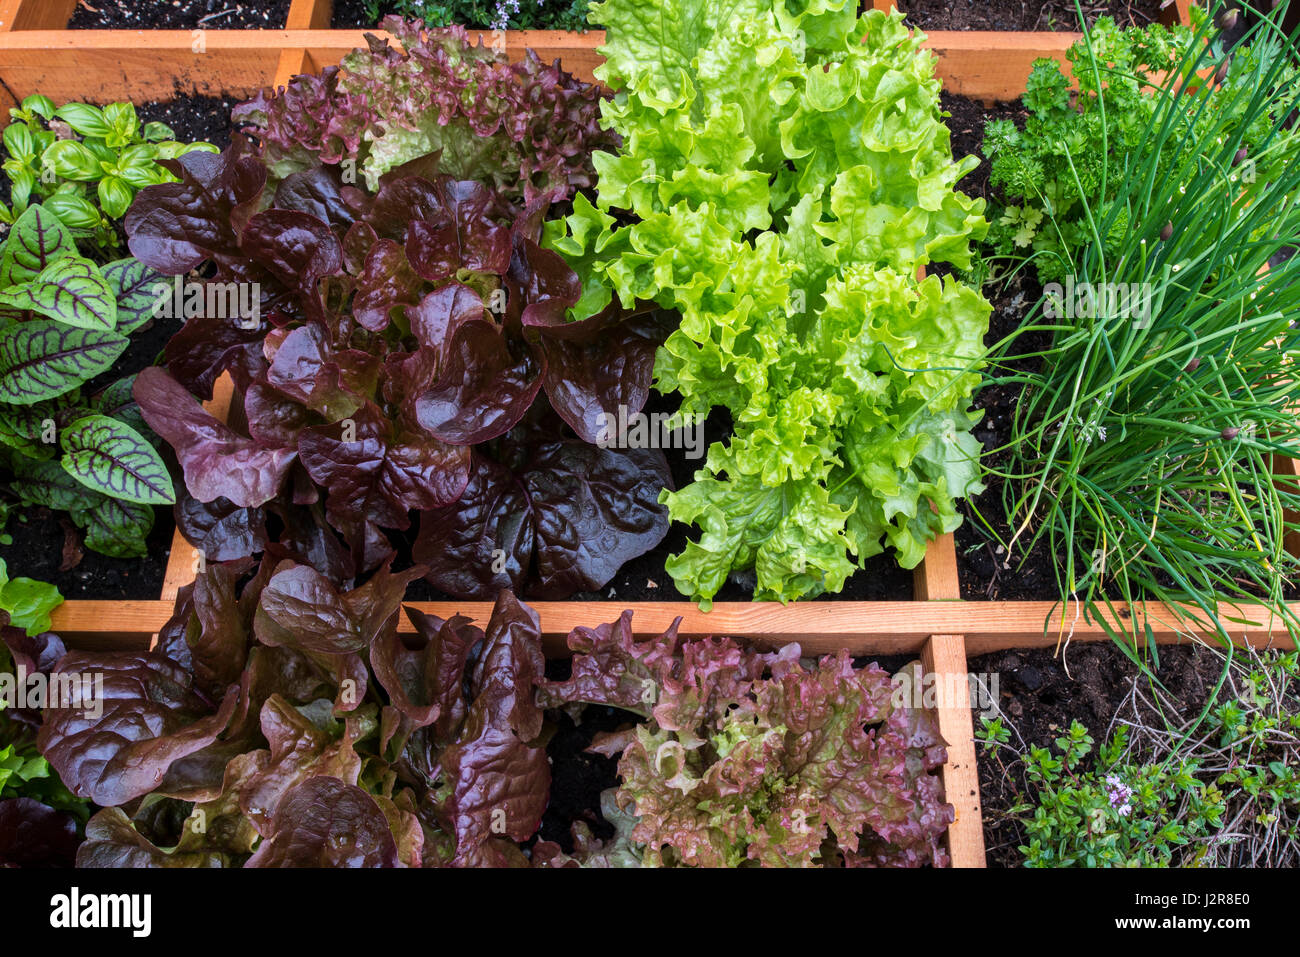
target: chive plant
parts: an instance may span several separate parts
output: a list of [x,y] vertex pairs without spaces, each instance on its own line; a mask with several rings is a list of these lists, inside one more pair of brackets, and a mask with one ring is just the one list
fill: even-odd
[[[993,381],[1023,383],[1008,449],[1003,502],[1011,521],[1011,555],[1026,555],[1042,541],[1058,556],[1057,578],[1062,598],[1074,598],[1126,648],[1150,628],[1139,614],[1117,631],[1118,605],[1145,599],[1185,603],[1179,624],[1207,628],[1226,641],[1242,619],[1230,605],[1264,603],[1294,632],[1299,622],[1284,600],[1300,566],[1284,548],[1285,533],[1295,530],[1300,491],[1280,475],[1283,456],[1300,455],[1300,392],[1294,367],[1300,351],[1300,256],[1288,255],[1300,240],[1300,131],[1296,130],[1297,76],[1292,59],[1298,36],[1286,37],[1275,14],[1265,16],[1238,47],[1226,52],[1215,20],[1203,21],[1172,74],[1148,82],[1156,104],[1143,150],[1125,158],[1119,183],[1104,183],[1083,212],[1090,241],[1065,263],[1066,284],[1037,303],[1020,333],[1048,332],[1051,345],[1033,355],[1032,370]],[[1091,70],[1099,88],[1112,77],[1105,59],[1087,43],[1088,57],[1074,68]]]

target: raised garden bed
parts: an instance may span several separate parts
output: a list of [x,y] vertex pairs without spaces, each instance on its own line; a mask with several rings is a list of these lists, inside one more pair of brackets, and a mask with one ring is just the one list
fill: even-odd
[[[680,616],[684,636],[737,635],[767,647],[797,640],[809,655],[846,649],[856,656],[921,655],[928,673],[963,678],[973,669],[969,657],[1025,648],[1052,648],[1062,641],[1109,641],[1104,627],[1050,601],[964,601],[956,542],[950,534],[933,541],[914,577],[911,601],[719,602],[707,613],[683,601],[624,601],[622,594],[602,596],[606,601],[535,602],[548,654],[564,654],[564,639],[575,626],[593,627],[612,618],[611,609],[631,609],[637,635],[659,634]],[[164,30],[150,37],[148,48],[114,31],[89,31],[72,36],[58,24],[63,5],[29,2],[0,3],[0,76],[6,96],[20,98],[37,89],[55,98],[166,100],[179,91],[237,99],[301,73],[318,72],[361,43],[361,32],[321,30],[329,21],[329,2],[293,2],[285,29],[259,32],[205,30],[203,52],[195,51],[190,33]],[[1060,57],[1074,39],[1068,34],[1011,35],[951,31],[932,33],[928,46],[940,55],[939,73],[948,91],[977,100],[1001,100],[1019,93],[1034,57]],[[178,589],[193,581],[198,556],[178,533],[172,543],[158,599],[133,601],[73,600],[58,608],[52,628],[72,647],[90,649],[148,648],[170,616]],[[941,730],[950,747],[943,775],[947,798],[958,810],[949,834],[949,850],[955,866],[984,866],[984,845],[973,726],[968,708],[958,700],[937,709]],[[514,58],[531,46],[545,59],[557,57],[575,74],[590,78],[603,33],[581,35],[511,33],[505,41]],[[1235,637],[1251,647],[1294,647],[1289,638],[1260,608],[1240,608],[1243,623]],[[1161,644],[1187,640],[1185,618],[1175,610],[1152,605],[1139,610],[1151,624],[1150,637]],[[415,609],[444,618],[459,613],[485,623],[492,606],[481,601],[410,602]],[[229,383],[207,407],[221,419],[230,413]],[[414,628],[403,617],[399,629],[410,634]]]
[[[147,49],[138,41],[138,30],[66,30],[76,0],[6,0],[0,4],[0,110],[37,89],[57,100],[74,99],[83,94],[82,74],[90,70],[97,78],[100,99],[128,99],[138,102],[172,98],[178,91],[246,98],[280,78],[336,64],[343,55],[362,44],[365,30],[331,30],[332,0],[293,0],[282,30],[234,30],[204,27],[201,38],[187,30],[151,30]],[[938,56],[937,74],[949,92],[989,102],[1018,97],[1036,57],[1060,59],[1078,35],[1070,32],[1015,32],[932,30],[925,45]],[[588,81],[600,60],[595,50],[605,42],[603,30],[584,33],[545,31],[503,31],[507,55],[518,60],[531,47],[546,62],[559,58],[567,70]],[[1180,22],[1187,23],[1188,0],[1177,0]],[[874,0],[875,9],[889,10],[891,0]],[[494,42],[493,34],[483,30],[485,42]]]

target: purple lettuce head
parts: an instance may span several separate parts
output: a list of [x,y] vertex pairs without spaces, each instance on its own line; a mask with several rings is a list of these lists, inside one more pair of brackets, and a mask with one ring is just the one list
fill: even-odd
[[555,65],[544,65],[531,50],[520,63],[510,65],[503,51],[472,44],[462,26],[425,30],[421,22],[389,16],[380,25],[402,43],[400,52],[383,39],[367,34],[368,49],[358,49],[319,76],[297,76],[278,92],[268,91],[235,109],[235,120],[245,122],[264,144],[264,159],[273,181],[320,164],[346,164],[374,191],[387,172],[425,156],[438,155],[443,171],[456,178],[490,183],[510,203],[522,206],[536,199],[565,200],[594,182],[591,152],[616,147],[617,135],[601,129],[599,118],[600,87],[578,80]]
[[[384,566],[359,588],[341,589],[309,566],[266,560],[256,570],[248,560],[210,565],[180,596],[175,614],[149,652],[71,652],[60,659],[54,672],[67,682],[102,681],[102,708],[52,707],[46,711],[37,743],[73,793],[105,806],[89,823],[77,859],[81,867],[526,866],[521,844],[535,835],[548,799],[550,774],[534,687],[544,668],[538,616],[508,593],[500,594],[485,631],[458,616],[447,621],[410,611],[414,634],[398,634],[402,595],[421,567],[393,574]],[[26,830],[19,844],[0,846],[0,858],[28,859],[47,844],[66,845],[65,822],[32,807],[0,801],[0,818]]]
[[[165,349],[166,369],[146,369],[135,380],[134,395],[148,424],[177,451],[189,496],[178,506],[178,526],[211,557],[231,560],[274,545],[282,556],[313,563],[339,581],[373,568],[391,548],[385,532],[406,530],[420,513],[420,557],[428,556],[431,582],[458,597],[491,598],[503,587],[555,598],[604,585],[624,562],[656,546],[668,529],[658,494],[671,480],[660,451],[596,448],[604,423],[645,404],[663,324],[654,317],[608,311],[578,324],[563,318],[581,294],[578,278],[559,255],[538,245],[547,204],[539,199],[520,214],[486,185],[404,167],[383,180],[374,196],[342,183],[337,167],[317,167],[288,175],[271,192],[241,139],[222,156],[178,164],[179,183],[142,190],[128,218],[131,247],[143,261],[175,274],[208,259],[218,267],[202,294],[252,288],[246,315],[197,310]],[[217,421],[200,404],[223,372],[233,376],[247,425],[237,429]],[[266,529],[267,512],[279,515],[289,535],[272,544]],[[337,531],[346,545],[342,557],[327,541],[326,529]]]

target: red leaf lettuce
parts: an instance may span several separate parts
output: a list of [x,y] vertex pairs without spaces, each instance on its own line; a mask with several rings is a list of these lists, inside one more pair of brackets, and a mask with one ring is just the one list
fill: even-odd
[[512,203],[525,204],[538,197],[567,201],[576,189],[594,184],[591,152],[616,146],[617,136],[602,129],[599,120],[600,87],[576,79],[556,65],[544,65],[530,49],[521,62],[510,65],[503,50],[472,45],[463,27],[423,30],[423,23],[389,15],[379,25],[402,44],[399,52],[386,40],[367,33],[368,49],[359,49],[343,58],[341,68],[328,68],[319,76],[297,76],[279,91],[267,91],[235,109],[235,120],[247,122],[265,144],[265,161],[274,180],[320,164],[348,164],[374,190],[383,174],[418,157],[438,153],[445,172],[458,178],[488,182]]
[[[239,139],[224,155],[192,154],[174,163],[179,182],[141,191],[126,221],[133,252],[166,274],[190,269],[206,259],[216,265],[208,287],[255,281],[260,309],[242,318],[194,315],[166,347],[166,368],[145,369],[133,388],[144,418],[177,452],[190,497],[178,505],[178,525],[211,560],[235,559],[276,544],[276,554],[316,566],[338,583],[371,569],[393,548],[384,532],[407,530],[418,511],[431,582],[458,597],[492,598],[502,586],[553,599],[604,585],[625,561],[654,547],[667,531],[667,517],[656,496],[672,482],[661,452],[594,448],[606,417],[639,410],[647,397],[656,349],[666,332],[658,318],[609,310],[579,325],[563,321],[582,289],[561,256],[538,245],[547,201],[539,199],[519,214],[489,187],[431,172],[427,161],[392,172],[372,195],[341,183],[337,167],[294,172],[269,191],[262,168]],[[246,433],[221,423],[200,406],[223,371],[232,374],[247,422]],[[269,511],[287,531],[274,543],[265,526]],[[330,544],[330,528],[341,534],[347,550]]]
[[245,560],[210,566],[179,598],[175,614],[149,652],[71,652],[59,660],[54,673],[69,681],[105,674],[102,713],[67,708],[47,708],[38,739],[42,752],[75,793],[107,807],[90,820],[77,860],[81,866],[526,866],[520,844],[537,832],[551,781],[534,686],[544,666],[537,615],[503,591],[484,632],[460,616],[447,621],[410,611],[415,634],[397,633],[403,591],[423,568],[393,574],[384,566],[359,588],[342,590],[313,569],[290,562],[253,564]]
[[890,676],[875,665],[857,668],[846,651],[805,665],[795,644],[769,655],[748,650],[730,639],[680,640],[675,625],[657,639],[634,641],[628,611],[616,623],[571,632],[568,645],[576,654],[569,680],[543,683],[539,699],[545,707],[577,702],[609,705],[641,714],[647,719],[633,729],[596,739],[592,750],[619,755],[620,785],[611,797],[619,813],[637,819],[610,847],[591,841],[589,832],[575,830],[576,857],[569,858],[551,844],[538,849],[539,859],[551,867],[574,863],[602,866],[631,852],[653,866],[836,866],[945,864],[941,841],[954,809],[943,802],[937,770],[947,757],[932,714],[896,703]]

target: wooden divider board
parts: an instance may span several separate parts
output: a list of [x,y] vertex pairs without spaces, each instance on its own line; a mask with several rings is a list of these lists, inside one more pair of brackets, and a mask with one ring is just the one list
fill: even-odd
[[[1061,605],[1049,601],[965,602],[943,601],[812,601],[783,605],[772,602],[717,603],[707,614],[689,602],[542,602],[528,603],[539,614],[545,646],[550,654],[562,652],[567,634],[577,626],[593,627],[614,620],[624,609],[633,611],[632,630],[640,638],[660,634],[679,616],[682,634],[690,638],[714,635],[743,636],[766,648],[797,640],[810,655],[832,653],[843,647],[859,655],[919,654],[933,634],[963,634],[969,657],[1009,649],[1054,648],[1065,641],[1094,642],[1111,640],[1099,623],[1083,621],[1081,609],[1071,605],[1066,613],[1080,616],[1071,629],[1056,630]],[[173,601],[157,600],[69,600],[54,611],[52,629],[74,647],[145,647],[172,614]],[[1278,621],[1268,622],[1266,609],[1247,605],[1239,610],[1252,621],[1234,630],[1233,641],[1239,647],[1291,650],[1297,646]],[[1211,641],[1210,636],[1178,625],[1174,611],[1154,602],[1144,607],[1158,645]],[[459,613],[485,625],[493,603],[481,601],[407,602],[412,608],[445,618]],[[398,631],[413,634],[413,627],[402,619]],[[1300,602],[1290,604],[1293,613],[1300,616]]]
[[[77,0],[0,0],[0,105],[9,105],[37,90],[55,100],[166,100],[180,90],[245,98],[272,82],[281,52],[306,50],[319,67],[334,65],[349,51],[364,44],[364,30],[329,30],[331,0],[292,0],[283,31],[206,29],[198,31],[65,30]],[[948,91],[987,102],[1019,98],[1035,58],[1046,57],[1060,61],[1079,33],[1064,32],[931,31],[924,45],[938,55],[937,74]],[[570,33],[559,31],[504,31],[507,54],[518,60],[530,46],[546,61],[559,58],[567,69],[588,81],[601,59],[595,50],[604,42],[604,32]],[[1188,23],[1189,0],[1179,0],[1165,11],[1165,21]],[[872,0],[877,10],[894,7],[892,0]],[[482,30],[479,35],[488,43],[495,34]]]
[[[964,635],[959,634],[931,634],[923,647],[922,666],[926,674],[935,676],[939,693],[936,703],[940,733],[947,745],[948,758],[941,772],[946,798],[955,810],[955,820],[948,830],[948,846],[953,867],[983,867],[985,863],[981,808],[973,722],[968,693],[968,667]],[[961,601],[954,536],[946,533],[927,548],[925,559],[916,571],[914,588],[917,598],[923,601]]]
[[332,13],[332,5],[331,0],[292,0],[285,25],[288,30],[303,29],[329,29]]
[[[319,67],[337,64],[345,54],[364,44],[364,31],[295,29],[280,31],[189,31],[66,31],[34,30],[0,33],[0,93],[11,103],[38,90],[58,102],[85,99],[101,102],[124,100],[138,102],[171,100],[179,91],[244,99],[271,84],[281,52],[304,50]],[[936,31],[923,44],[938,56],[936,72],[947,91],[988,102],[1016,99],[1022,94],[1034,60],[1043,56],[1061,61],[1077,33],[1008,33]],[[594,81],[593,71],[603,60],[595,50],[604,42],[603,30],[580,34],[557,31],[505,31],[506,54],[513,60],[522,59],[525,49],[534,49],[543,61],[560,60],[564,68],[585,80]],[[490,32],[479,32],[485,43],[492,42]]]

